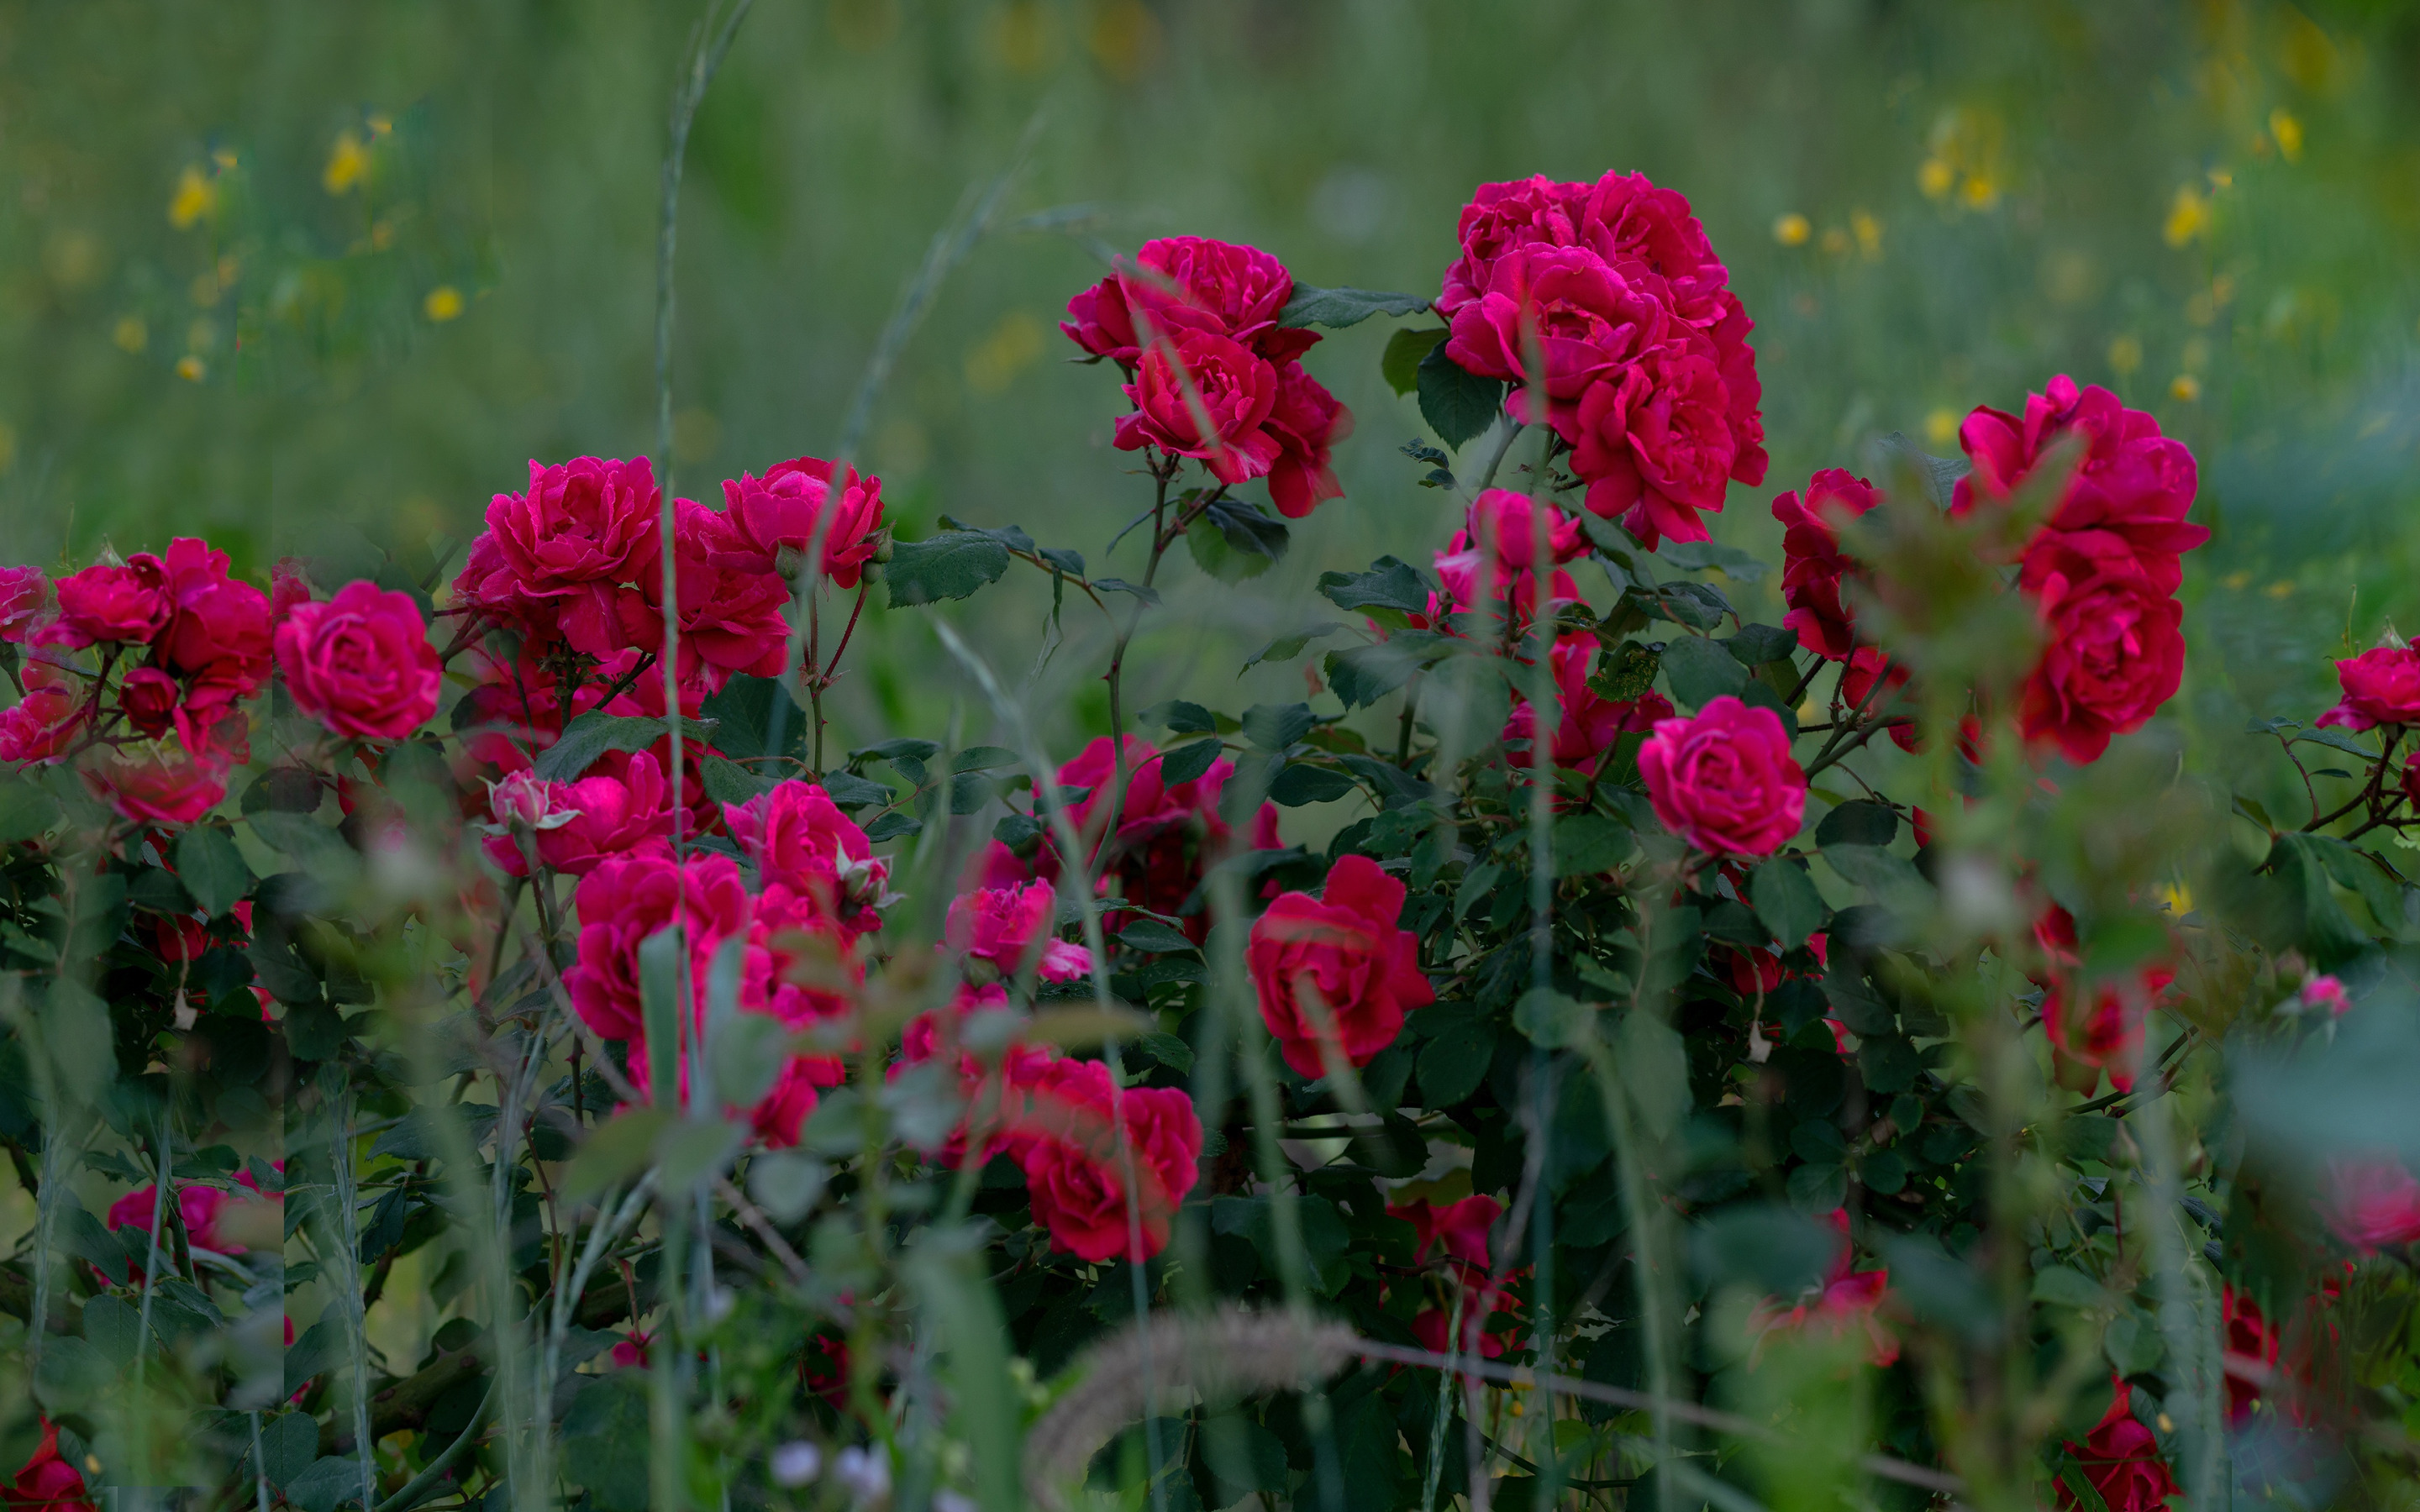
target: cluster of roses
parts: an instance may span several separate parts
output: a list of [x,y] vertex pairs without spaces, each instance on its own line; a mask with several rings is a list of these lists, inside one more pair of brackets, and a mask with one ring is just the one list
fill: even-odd
[[1134,408],[1117,422],[1113,444],[1122,451],[1155,448],[1169,456],[1197,458],[1223,486],[1265,477],[1273,504],[1287,517],[1299,518],[1342,493],[1329,462],[1330,447],[1352,432],[1353,414],[1301,366],[1299,359],[1321,337],[1309,330],[1278,324],[1294,290],[1293,277],[1276,258],[1259,249],[1202,238],[1180,237],[1145,242],[1132,262],[1071,299],[1062,331],[1094,359],[1112,360],[1128,377],[1123,390]]
[[1767,467],[1750,321],[1684,196],[1635,175],[1609,173],[1594,183],[1553,181],[1544,177],[1481,186],[1459,218],[1460,256],[1447,271],[1434,308],[1450,323],[1444,356],[1470,374],[1512,384],[1505,406],[1516,420],[1548,424],[1570,449],[1570,466],[1586,486],[1585,507],[1601,517],[1620,519],[1645,546],[1708,539],[1701,512],[1720,511],[1729,482],[1759,485]]
[[38,765],[74,760],[88,787],[124,818],[145,824],[190,824],[225,798],[227,773],[249,760],[250,719],[241,705],[267,682],[273,661],[296,707],[345,740],[393,739],[411,733],[435,713],[442,670],[418,603],[411,594],[355,580],[322,601],[297,563],[280,563],[270,594],[230,576],[228,556],[197,539],[179,537],[163,553],[104,561],[54,581],[36,566],[0,568],[0,638],[21,649],[14,662],[22,698],[0,717],[0,761]]

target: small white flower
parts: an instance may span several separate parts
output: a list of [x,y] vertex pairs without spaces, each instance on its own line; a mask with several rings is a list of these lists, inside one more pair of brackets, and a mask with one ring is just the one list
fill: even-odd
[[860,1506],[887,1500],[891,1488],[891,1471],[886,1453],[879,1445],[865,1447],[850,1446],[840,1451],[834,1461],[835,1477]]
[[821,1471],[821,1452],[814,1443],[801,1440],[783,1443],[771,1450],[768,1465],[770,1476],[776,1485],[787,1489],[802,1487],[814,1481]]

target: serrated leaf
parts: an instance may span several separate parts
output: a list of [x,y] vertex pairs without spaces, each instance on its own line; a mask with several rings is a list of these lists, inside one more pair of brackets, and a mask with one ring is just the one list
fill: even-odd
[[1322,639],[1346,628],[1341,622],[1322,622],[1294,634],[1279,637],[1263,647],[1244,663],[1241,671],[1248,671],[1253,667],[1267,662],[1286,661],[1297,656],[1311,640]]
[[[598,709],[572,718],[552,746],[535,755],[532,767],[538,778],[552,782],[572,782],[609,751],[633,752],[645,749],[671,733],[668,721],[658,717],[609,715]],[[683,718],[682,727],[685,741],[709,744],[718,728],[713,720]]]
[[1790,656],[1800,647],[1800,640],[1795,630],[1761,624],[1750,624],[1723,642],[1743,664],[1752,668]]
[[1356,786],[1351,778],[1331,768],[1302,763],[1292,763],[1282,769],[1269,786],[1268,798],[1279,805],[1291,808],[1333,801],[1352,794]]
[[1708,540],[1698,542],[1666,542],[1655,554],[1661,559],[1684,571],[1718,570],[1727,578],[1742,583],[1753,583],[1761,579],[1769,570],[1767,564],[1745,550]]
[[1421,313],[1429,308],[1429,300],[1409,294],[1372,291],[1347,286],[1322,288],[1295,282],[1290,298],[1278,316],[1279,326],[1295,328],[1316,325],[1343,330],[1379,314],[1399,317]]
[[1180,931],[1157,920],[1145,918],[1129,925],[1119,932],[1118,938],[1127,949],[1153,953],[1196,950],[1198,947]]
[[1173,733],[1215,733],[1218,727],[1216,718],[1202,706],[1189,702],[1171,700],[1146,708],[1138,716],[1140,722],[1167,729]]
[[1303,739],[1318,720],[1305,702],[1286,705],[1255,705],[1244,711],[1241,719],[1241,731],[1255,749],[1274,753],[1283,753]]
[[951,771],[954,774],[989,771],[1016,766],[1022,759],[1014,749],[993,746],[973,746],[959,751],[951,761]]
[[1432,349],[1442,344],[1450,332],[1446,328],[1402,328],[1392,333],[1382,355],[1381,367],[1382,377],[1397,395],[1412,393],[1418,388],[1419,364]]
[[212,918],[225,917],[248,892],[256,879],[228,829],[214,824],[191,827],[178,837],[173,852],[179,877],[197,903]]
[[802,757],[809,718],[777,679],[735,673],[722,687],[706,698],[701,707],[701,715],[715,721],[714,744],[725,756],[743,761]]
[[1701,708],[1714,698],[1726,695],[1736,696],[1746,687],[1747,670],[1722,643],[1698,637],[1680,637],[1668,643],[1661,656],[1661,669],[1676,702],[1687,708]]
[[1784,949],[1795,949],[1822,925],[1827,911],[1819,890],[1805,870],[1793,861],[1777,858],[1761,863],[1751,874],[1749,890],[1758,918]]
[[1897,812],[1888,805],[1868,800],[1855,800],[1836,806],[1818,825],[1815,837],[1818,846],[1838,845],[1883,846],[1890,844],[1896,837],[1900,822]]
[[1513,1011],[1512,1023],[1533,1044],[1543,1049],[1560,1049],[1581,1044],[1595,1031],[1596,1011],[1551,988],[1535,988],[1522,995]]
[[2375,764],[2379,759],[2379,752],[2365,746],[2348,733],[2333,727],[2319,727],[2295,737],[2293,744],[2319,744],[2357,757],[2366,764]]
[[1367,571],[1359,573],[1324,572],[1317,582],[1318,593],[1345,610],[1395,609],[1406,613],[1427,613],[1435,585],[1415,567],[1390,555],[1376,560]]
[[1416,370],[1416,387],[1422,415],[1447,446],[1458,451],[1463,444],[1489,430],[1501,417],[1505,387],[1501,380],[1473,375],[1447,358],[1447,345],[1439,342],[1423,356]]
[[1604,874],[1612,871],[1629,855],[1634,842],[1629,829],[1601,813],[1582,813],[1562,816],[1555,821],[1552,835],[1554,872],[1558,877]]
[[824,775],[821,784],[833,803],[844,810],[860,808],[874,804],[889,804],[893,798],[892,790],[886,785],[851,773],[837,770]]
[[894,544],[892,560],[883,565],[883,578],[891,607],[913,606],[967,597],[1003,576],[1011,559],[1009,548],[997,538],[999,532],[960,530],[942,532],[923,541]]
[[1161,761],[1161,781],[1168,786],[1195,780],[1204,775],[1218,758],[1223,748],[1223,743],[1215,738],[1203,738],[1174,747],[1163,754]]

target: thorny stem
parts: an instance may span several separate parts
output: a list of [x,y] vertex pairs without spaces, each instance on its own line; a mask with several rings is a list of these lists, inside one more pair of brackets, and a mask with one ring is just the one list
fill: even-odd
[[[1106,678],[1110,713],[1110,740],[1114,769],[1114,783],[1104,826],[1094,854],[1086,869],[1086,875],[1095,882],[1110,858],[1132,777],[1125,759],[1122,702],[1123,662],[1147,602],[1137,594],[1125,624],[1115,640]],[[1153,547],[1143,579],[1143,587],[1150,588],[1171,540],[1171,533],[1157,527],[1167,506],[1169,486],[1182,463],[1176,456],[1169,455],[1152,465],[1155,486]]]
[[2371,806],[2373,824],[2364,825],[2362,832],[2376,825],[2374,822],[2381,810],[2377,802],[2395,752],[2404,733],[2402,725],[2389,726],[2386,741],[2371,771],[2369,781],[2356,797],[2324,816],[2317,816],[2303,828],[2305,833],[2316,831],[2366,805]]

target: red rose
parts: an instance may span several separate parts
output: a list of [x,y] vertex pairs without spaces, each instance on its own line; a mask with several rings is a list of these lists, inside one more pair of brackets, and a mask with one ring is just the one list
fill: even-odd
[[2208,540],[2211,532],[2184,520],[2198,486],[2195,462],[2182,443],[2162,436],[2153,416],[2126,409],[2113,393],[2097,386],[2082,388],[2063,375],[2053,378],[2041,394],[2029,394],[2023,419],[1987,407],[1973,410],[1961,427],[1961,444],[1975,466],[1953,490],[1952,514],[1962,516],[1979,500],[2005,501],[2060,439],[2073,432],[2086,439],[2085,453],[2045,526],[2053,532],[2104,531],[2121,537],[2145,563],[2160,593],[2173,593],[2180,581],[2180,555]]
[[1191,330],[1206,331],[1243,343],[1274,363],[1297,357],[1320,337],[1309,330],[1278,327],[1275,320],[1293,293],[1293,279],[1277,258],[1260,249],[1203,238],[1183,237],[1146,241],[1132,264],[1072,299],[1063,332],[1092,354],[1132,365],[1150,340]]
[[1642,174],[1608,173],[1590,188],[1575,226],[1581,242],[1613,264],[1641,264],[1665,283],[1670,306],[1688,323],[1704,328],[1718,324],[1725,314],[1719,303],[1728,281],[1728,270],[1714,254],[1685,196],[1676,191],[1655,186]]
[[1475,1275],[1483,1275],[1490,1266],[1491,1229],[1504,1211],[1501,1202],[1481,1193],[1438,1208],[1423,1197],[1406,1205],[1388,1207],[1388,1214],[1411,1223],[1417,1231],[1416,1263],[1425,1260],[1430,1250],[1441,1242],[1450,1263]]
[[1807,783],[1778,717],[1771,709],[1748,706],[1726,694],[1710,701],[1695,717],[1659,720],[1638,752],[1637,762],[1653,810],[1668,828],[1701,850],[1717,855],[1760,856],[1771,854],[1796,835],[1803,820]]
[[[1434,553],[1433,562],[1447,593],[1451,612],[1466,613],[1482,608],[1500,620],[1508,598],[1516,626],[1528,625],[1534,606],[1536,579],[1529,571],[1511,571],[1496,561],[1494,553],[1478,546],[1469,531],[1458,531],[1450,538],[1446,549]],[[1575,580],[1569,574],[1557,569],[1549,579],[1549,614],[1561,606],[1581,601]],[[1430,618],[1434,624],[1439,607],[1433,594]]]
[[[1914,752],[1920,745],[1915,721],[1900,692],[1910,682],[1910,673],[1905,665],[1894,662],[1877,646],[1858,646],[1845,670],[1840,687],[1841,697],[1854,708],[1861,708],[1868,717],[1888,711],[1890,738],[1903,749]],[[1881,692],[1874,691],[1878,678],[1885,685]]]
[[[813,898],[778,882],[768,886],[753,902],[750,921],[750,945],[739,998],[741,1009],[772,1016],[795,1029],[852,1011],[854,989],[863,985],[863,961],[851,949],[855,937],[835,923]],[[820,1057],[830,1061],[833,1086],[844,1069],[835,1057]]]
[[[731,517],[689,500],[676,500],[675,576],[680,624],[678,675],[684,683],[698,678],[718,688],[735,672],[769,677],[781,674],[786,654],[789,629],[783,613],[791,597],[785,584],[774,572],[724,565],[751,549]],[[659,553],[654,553],[640,571],[638,597],[623,594],[619,602],[621,640],[612,647],[660,648],[664,639],[662,621],[663,585]]]
[[92,712],[86,699],[85,679],[70,669],[56,665],[38,654],[25,661],[20,671],[24,692],[19,702],[0,714],[0,762],[46,765],[59,760]]
[[1754,351],[1745,339],[1755,327],[1740,300],[1726,287],[1714,300],[1721,317],[1707,331],[1729,401],[1729,416],[1734,451],[1730,480],[1753,487],[1762,484],[1768,468],[1761,409],[1761,390]]
[[863,566],[878,549],[883,509],[879,478],[862,477],[852,468],[844,469],[837,503],[832,500],[832,463],[813,457],[799,457],[772,466],[761,478],[749,474],[721,484],[733,532],[708,548],[709,565],[758,574],[779,572],[785,579],[802,571],[817,529],[824,530],[820,571],[842,590],[857,588]]
[[380,589],[368,580],[357,580],[340,589],[330,602],[296,605],[273,634],[276,656],[296,706],[342,736],[363,739],[400,739],[411,734],[435,714],[442,671],[417,603],[409,594]]
[[1446,357],[1471,374],[1510,380],[1515,387],[1508,407],[1519,418],[1534,421],[1547,417],[1530,413],[1525,393],[1537,363],[1556,428],[1570,440],[1575,402],[1589,385],[1612,377],[1666,336],[1668,315],[1653,290],[1631,280],[1590,250],[1530,245],[1509,252],[1493,264],[1484,291],[1453,315]]
[[659,764],[649,753],[609,753],[590,774],[569,783],[546,782],[528,772],[516,773],[495,786],[490,795],[491,813],[505,833],[488,835],[482,846],[489,859],[509,876],[527,876],[524,830],[541,866],[579,876],[594,871],[609,856],[631,851],[652,838],[672,833],[667,788]]
[[[256,1180],[248,1169],[234,1176],[235,1184],[251,1195],[245,1196],[205,1184],[190,1183],[176,1190],[177,1206],[185,1230],[195,1247],[222,1255],[240,1254],[250,1247],[237,1229],[221,1229],[220,1219],[243,1202],[255,1201],[282,1206],[282,1194],[262,1196]],[[147,1233],[151,1229],[156,1192],[155,1184],[145,1184],[116,1200],[108,1210],[104,1222],[111,1230],[131,1227]],[[283,1173],[286,1164],[282,1159],[271,1163],[272,1168]]]
[[39,567],[28,566],[0,566],[0,641],[23,644],[39,622],[46,616],[51,607],[51,580]]
[[2406,647],[2381,646],[2335,663],[2343,693],[2338,704],[2319,716],[2314,723],[2362,732],[2381,723],[2403,724],[2420,722],[2420,653]]
[[1093,960],[1089,948],[1055,938],[1055,891],[1050,882],[1035,881],[1021,887],[978,889],[959,896],[949,905],[944,936],[950,948],[963,952],[970,960],[985,962],[1003,978],[1013,978],[1030,968],[1046,981],[1074,980],[1092,971]]
[[574,896],[580,923],[577,964],[564,974],[573,1005],[601,1037],[637,1041],[644,1035],[637,952],[644,939],[668,924],[679,921],[690,935],[693,990],[702,996],[714,945],[748,927],[751,906],[736,863],[723,855],[692,856],[676,864],[667,848],[661,846],[607,858],[582,880]]
[[[302,559],[289,556],[280,558],[271,565],[270,605],[271,622],[282,622],[291,609],[297,605],[313,601],[319,596],[308,576],[308,565]],[[493,550],[492,537],[482,536],[481,540],[488,549]]]
[[[1231,486],[1270,473],[1282,452],[1281,443],[1264,428],[1275,404],[1278,383],[1275,367],[1238,344],[1208,331],[1183,330],[1171,341],[1157,341],[1142,351],[1134,380],[1123,389],[1136,409],[1117,421],[1113,443],[1120,450],[1136,450],[1151,444],[1169,454],[1201,458],[1218,480]],[[1197,421],[1197,411],[1212,427],[1205,437]]]
[[889,862],[874,858],[866,833],[836,807],[820,785],[787,779],[743,805],[724,805],[722,810],[732,837],[750,856],[766,884],[779,883],[814,899],[822,912],[854,935],[879,929],[882,920],[876,909],[886,898]]
[[2174,980],[2174,972],[2164,967],[2145,967],[2131,980],[2099,982],[2085,998],[2066,974],[2057,975],[2047,987],[2042,1007],[2042,1023],[2062,1084],[2088,1093],[2097,1086],[2101,1072],[2105,1069],[2111,1085],[2121,1092],[2132,1089],[2143,1045],[2146,1015]]
[[1050,1233],[1053,1247],[1096,1264],[1120,1256],[1140,1263],[1166,1247],[1174,1212],[1198,1179],[1202,1131],[1188,1096],[1174,1088],[1118,1088],[1105,1064],[1096,1061],[1054,1060],[1040,1072],[1007,1122],[1029,1188],[1034,1216]]
[[193,755],[131,758],[115,753],[81,772],[86,787],[123,818],[140,824],[185,825],[198,819],[226,795],[223,766]]
[[1869,482],[1841,469],[1826,469],[1813,474],[1803,496],[1796,490],[1781,493],[1772,503],[1772,516],[1785,526],[1782,594],[1789,609],[1782,624],[1797,633],[1802,643],[1828,660],[1841,660],[1849,655],[1854,640],[1854,615],[1839,593],[1843,578],[1862,572],[1861,564],[1840,550],[1838,531],[1840,521],[1863,516],[1881,501]]
[[[2111,1512],[2164,1512],[2169,1496],[2180,1489],[2159,1451],[2155,1434],[2133,1415],[2131,1386],[2113,1373],[2114,1397],[2110,1408],[2081,1445],[2069,1440],[2064,1446],[2078,1462],[2085,1476]],[[2055,1483],[2059,1512],[2076,1512],[2082,1504],[2062,1481]]]
[[644,556],[651,554],[659,532],[659,494],[647,457],[625,460],[583,456],[552,467],[530,462],[530,486],[524,494],[496,494],[486,514],[489,536],[523,592],[539,596],[566,596],[593,584],[629,583]]
[[1584,502],[1590,514],[1618,519],[1651,550],[1665,539],[1686,542],[1710,539],[1699,512],[1720,512],[1740,449],[1729,394],[1709,346],[1700,338],[1691,343],[1667,343],[1584,392],[1571,429],[1573,471],[1589,485]]
[[1581,244],[1579,229],[1593,186],[1579,182],[1560,183],[1538,175],[1526,179],[1482,184],[1461,212],[1457,230],[1462,255],[1447,271],[1434,309],[1450,319],[1485,292],[1496,261],[1513,250],[1531,246],[1568,247]]
[[[1492,488],[1484,490],[1470,504],[1466,517],[1466,535],[1504,576],[1529,570],[1534,565],[1537,541],[1533,501],[1526,495],[1507,489]],[[1591,547],[1578,519],[1551,505],[1546,505],[1546,549],[1558,565],[1588,554]]]
[[203,702],[224,702],[253,695],[268,676],[271,659],[271,600],[256,587],[229,577],[229,557],[194,538],[177,538],[162,559],[163,588],[173,611],[156,648],[162,666],[196,681],[196,697]]
[[1279,367],[1276,396],[1264,429],[1279,444],[1280,454],[1267,478],[1271,498],[1280,513],[1290,519],[1307,517],[1320,502],[1343,496],[1328,459],[1331,446],[1353,433],[1354,414],[1295,362]]
[[2328,1162],[2319,1209],[2331,1231],[2344,1243],[2365,1253],[2398,1249],[2420,1241],[2420,1183],[2394,1157],[2338,1157]]
[[99,641],[150,642],[167,623],[175,609],[164,591],[160,560],[145,552],[121,564],[97,563],[57,582],[59,618],[50,630],[58,643],[80,646]]
[[1880,1368],[1895,1364],[1900,1352],[1898,1339],[1882,1326],[1877,1315],[1887,1289],[1887,1270],[1856,1271],[1845,1210],[1835,1209],[1826,1220],[1838,1235],[1834,1257],[1823,1281],[1786,1309],[1770,1298],[1760,1304],[1750,1320],[1750,1330],[1759,1335],[1776,1328],[1796,1330],[1812,1329],[1834,1335],[1859,1333],[1866,1336],[1868,1362]]
[[784,1061],[772,1088],[750,1110],[751,1126],[764,1147],[774,1150],[796,1147],[805,1120],[818,1104],[820,1090],[838,1086],[845,1077],[845,1067],[838,1057],[792,1056]]
[[120,681],[118,706],[131,724],[147,738],[159,738],[171,727],[181,692],[173,677],[157,668],[142,667],[127,673]]
[[10,1512],[97,1512],[80,1472],[58,1453],[56,1426],[44,1416],[39,1447],[11,1483],[0,1491]]
[[[2226,1363],[2231,1365],[2239,1361],[2275,1373],[2280,1365],[2283,1345],[2276,1328],[2268,1322],[2257,1303],[2231,1284],[2222,1283],[2222,1315]],[[2226,1413],[2230,1426],[2239,1425],[2251,1412],[2262,1394],[2261,1385],[2228,1369],[2226,1374]]]
[[1330,1052],[1357,1069],[1398,1039],[1406,1011],[1433,1002],[1434,993],[1419,966],[1418,938],[1398,926],[1406,895],[1405,886],[1365,856],[1348,854],[1332,866],[1321,899],[1297,891],[1281,894],[1252,925],[1246,956],[1263,1016],[1290,1068],[1312,1079],[1328,1074]]
[[[1559,637],[1551,654],[1559,711],[1552,740],[1553,758],[1557,765],[1590,770],[1622,733],[1644,733],[1673,715],[1673,707],[1662,694],[1651,690],[1636,701],[1606,700],[1588,685],[1601,644],[1593,634],[1578,632]],[[1535,718],[1533,709],[1526,701],[1515,704],[1501,733],[1510,763],[1518,768],[1531,765]],[[1526,682],[1516,688],[1516,696],[1526,691]]]
[[2183,663],[2182,609],[2121,536],[2101,531],[2044,532],[2026,551],[2019,585],[2034,596],[2044,633],[2044,649],[2023,691],[2020,713],[2023,731],[2028,741],[2055,740],[2070,760],[2081,764],[2098,759],[2113,736],[2139,729],[2180,687]]

